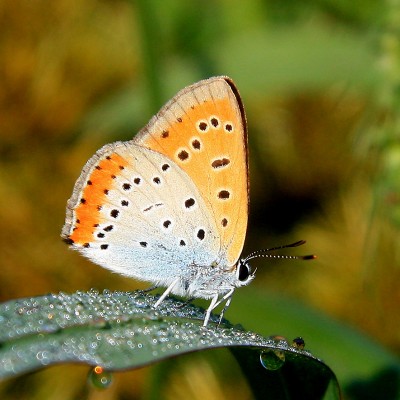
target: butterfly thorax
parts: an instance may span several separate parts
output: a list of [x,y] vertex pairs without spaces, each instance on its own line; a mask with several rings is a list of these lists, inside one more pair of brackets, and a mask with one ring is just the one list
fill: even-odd
[[235,266],[231,267],[222,266],[215,263],[208,266],[189,265],[187,270],[189,273],[182,277],[172,292],[175,294],[183,296],[208,299],[213,297],[217,294],[224,295],[233,289],[249,284],[254,277],[254,275],[250,273],[250,269],[247,264],[243,266],[241,259]]

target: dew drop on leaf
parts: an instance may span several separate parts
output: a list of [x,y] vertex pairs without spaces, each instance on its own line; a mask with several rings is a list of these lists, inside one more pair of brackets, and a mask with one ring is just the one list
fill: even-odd
[[305,343],[303,338],[301,337],[296,337],[292,342],[292,346],[296,348],[296,349],[303,350],[305,346]]
[[281,368],[285,362],[285,355],[284,351],[278,350],[265,350],[267,351],[262,351],[260,354],[260,360],[261,364],[265,369],[270,370],[277,370]]
[[112,374],[109,372],[105,371],[103,367],[99,366],[95,366],[95,367],[91,369],[88,375],[88,380],[90,384],[94,387],[98,389],[105,389],[109,387],[112,382]]

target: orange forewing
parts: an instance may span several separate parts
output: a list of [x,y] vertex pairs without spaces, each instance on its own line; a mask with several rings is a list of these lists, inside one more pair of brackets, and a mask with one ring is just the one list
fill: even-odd
[[[226,261],[228,265],[234,265],[239,257],[242,250],[247,228],[248,214],[248,182],[246,121],[240,99],[235,88],[235,94],[232,90],[233,83],[221,78],[217,82],[226,94],[214,97],[210,89],[210,96],[198,102],[195,94],[186,89],[183,93],[179,93],[170,103],[179,103],[181,112],[177,114],[176,109],[173,115],[161,111],[158,116],[166,118],[165,124],[156,123],[154,127],[150,124],[138,138],[138,143],[151,149],[166,155],[177,163],[190,177],[196,185],[209,208],[210,219],[214,217],[221,240],[221,251],[226,254]],[[207,85],[216,84],[214,80],[207,80],[193,86],[194,90],[202,89],[202,93],[206,92]],[[208,129],[204,132],[198,127],[201,121],[208,122]],[[226,131],[224,123],[232,126],[232,131]],[[214,126],[211,122],[215,116],[219,126]]]

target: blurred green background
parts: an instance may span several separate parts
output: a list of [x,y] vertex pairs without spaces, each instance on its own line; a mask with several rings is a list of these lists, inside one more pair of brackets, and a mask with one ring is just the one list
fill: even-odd
[[[316,262],[258,260],[257,278],[251,285],[236,292],[226,318],[265,335],[304,336],[306,347],[322,358],[337,373],[347,399],[372,399],[376,392],[388,399],[399,399],[400,303],[399,229],[400,225],[400,88],[400,2],[375,0],[249,0],[183,1],[131,0],[1,0],[0,5],[0,301],[52,292],[95,289],[130,290],[146,286],[103,270],[66,248],[59,236],[65,213],[65,205],[85,161],[106,142],[131,139],[159,108],[181,88],[206,77],[223,74],[233,78],[241,92],[249,123],[251,190],[251,215],[244,253],[306,238],[307,245],[295,250],[298,254],[317,253]],[[252,397],[238,366],[227,352],[219,351],[185,357],[140,370],[115,374],[113,384],[103,392],[86,383],[88,366],[60,366],[0,383],[0,399],[134,399],[155,397],[154,388],[162,385],[161,396],[168,399],[246,399]]]

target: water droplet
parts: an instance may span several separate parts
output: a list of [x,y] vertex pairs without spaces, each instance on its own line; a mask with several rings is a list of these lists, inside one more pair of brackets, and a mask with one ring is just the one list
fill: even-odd
[[296,349],[303,350],[305,346],[305,342],[302,337],[296,337],[292,342],[292,346],[296,348]]
[[275,343],[276,344],[282,343],[286,342],[287,345],[288,341],[286,337],[279,335],[275,335],[270,337]]
[[100,389],[105,389],[109,387],[112,382],[112,374],[109,372],[105,371],[103,367],[99,366],[95,366],[95,367],[91,369],[88,375],[88,380],[95,388]]
[[284,351],[278,350],[265,350],[267,351],[262,351],[260,355],[260,360],[261,364],[265,369],[270,370],[277,370],[281,368],[285,362],[285,355]]

